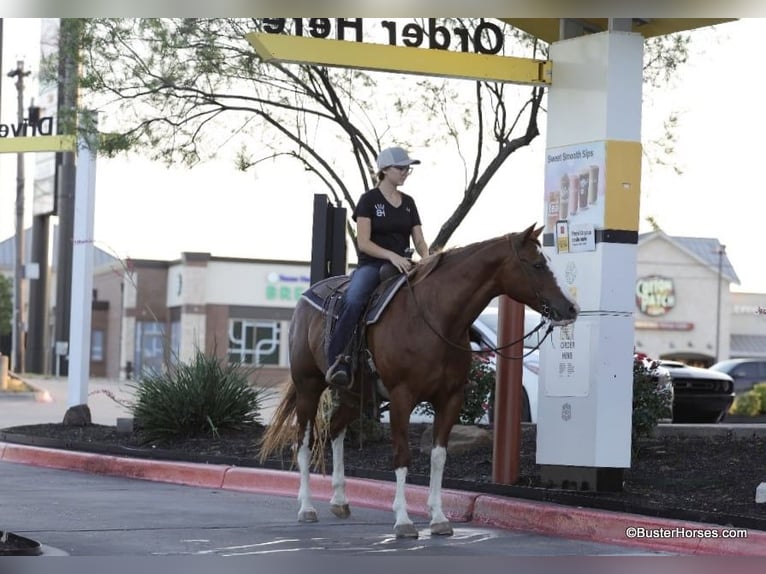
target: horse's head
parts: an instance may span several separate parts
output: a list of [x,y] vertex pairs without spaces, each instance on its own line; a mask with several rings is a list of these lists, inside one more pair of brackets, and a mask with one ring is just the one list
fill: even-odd
[[562,291],[555,276],[548,265],[548,261],[541,248],[539,237],[543,228],[536,229],[534,224],[524,231],[510,235],[511,247],[514,253],[505,281],[506,292],[513,298],[529,306],[551,320],[554,325],[563,325],[573,322],[579,313],[579,306]]

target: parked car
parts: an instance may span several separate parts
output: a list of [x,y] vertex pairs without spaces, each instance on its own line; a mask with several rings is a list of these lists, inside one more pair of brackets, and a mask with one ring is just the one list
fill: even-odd
[[735,393],[742,393],[746,392],[752,388],[754,384],[761,382],[766,382],[766,359],[746,358],[741,358],[737,359],[730,359],[721,361],[711,366],[710,370],[717,371],[728,375],[734,380],[734,389]]
[[[522,359],[522,422],[537,422],[539,353],[537,349],[532,350],[543,336],[545,331],[540,329],[524,341],[524,355],[527,355]],[[498,308],[490,305],[480,315],[471,327],[469,334],[472,344],[478,350],[495,348],[497,344],[498,316]],[[529,308],[525,308],[525,321],[524,330],[525,334],[531,333],[540,322],[540,314]],[[494,369],[496,358],[492,353],[489,358]],[[490,422],[491,417],[488,412],[485,422]]]
[[722,372],[690,366],[676,361],[661,360],[660,365],[669,371],[673,384],[674,395],[673,410],[673,423],[717,423],[723,420],[735,397],[734,384],[732,377]]

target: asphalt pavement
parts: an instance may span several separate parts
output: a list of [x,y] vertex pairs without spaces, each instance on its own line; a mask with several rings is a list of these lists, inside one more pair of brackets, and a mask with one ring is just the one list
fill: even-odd
[[[445,510],[456,529],[453,537],[431,537],[425,513],[427,489],[413,485],[408,487],[408,503],[421,535],[418,540],[398,540],[393,537],[393,482],[348,478],[348,492],[353,517],[344,521],[329,513],[330,477],[314,475],[311,482],[320,519],[318,524],[297,524],[297,475],[293,472],[124,458],[0,443],[0,529],[40,541],[46,555],[97,556],[220,556],[371,555],[437,556],[621,556],[655,554],[766,555],[766,532],[752,530],[727,539],[734,532],[722,527],[465,492],[444,491]],[[61,421],[66,410],[66,379],[28,377],[38,392],[24,398],[0,399],[0,427]],[[89,403],[94,423],[115,424],[116,418],[130,415],[120,401],[130,398],[130,389],[124,382],[93,379]]]

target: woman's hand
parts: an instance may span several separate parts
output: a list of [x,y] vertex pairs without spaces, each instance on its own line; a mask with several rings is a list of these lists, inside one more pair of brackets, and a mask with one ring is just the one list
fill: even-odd
[[409,270],[412,266],[412,261],[404,257],[394,253],[392,253],[389,260],[398,270],[403,273]]

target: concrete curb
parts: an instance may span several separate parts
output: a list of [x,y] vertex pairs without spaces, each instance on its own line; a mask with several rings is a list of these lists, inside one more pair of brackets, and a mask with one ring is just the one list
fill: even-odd
[[[488,496],[480,496],[476,501],[473,521],[498,527],[581,539],[590,541],[628,545],[668,552],[697,555],[733,555],[766,556],[766,532],[752,529],[734,529],[716,525],[578,507]],[[734,530],[747,530],[747,538],[722,538]],[[629,529],[636,529],[633,538],[628,533]]]
[[[444,513],[453,521],[478,523],[497,527],[599,542],[632,546],[682,554],[766,556],[766,531],[747,529],[747,538],[722,538],[735,529],[708,524],[516,499],[451,490],[443,490]],[[295,497],[298,490],[298,472],[266,469],[127,458],[28,446],[0,442],[0,461],[187,485],[191,486]],[[350,477],[346,479],[349,504],[384,510],[391,510],[395,489],[394,483]],[[407,485],[408,511],[416,515],[427,515],[428,488],[421,486]],[[332,477],[314,474],[311,478],[312,493],[318,498],[330,499]],[[631,538],[627,533],[629,528],[644,529],[645,535]]]
[[224,474],[229,467],[224,465],[210,465],[128,458],[36,447],[30,447],[8,443],[4,443],[5,448],[2,454],[2,461],[21,463],[50,468],[82,471],[97,474],[110,475],[211,488],[222,488]]

